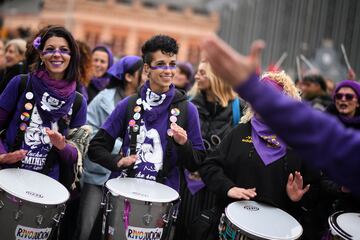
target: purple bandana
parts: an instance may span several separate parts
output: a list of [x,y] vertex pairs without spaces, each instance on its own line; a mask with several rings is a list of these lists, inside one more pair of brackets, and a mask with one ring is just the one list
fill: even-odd
[[108,69],[107,73],[113,76],[122,81],[123,80],[125,79],[125,75],[130,69],[134,67],[135,64],[142,61],[141,57],[129,55],[122,58],[114,64]]
[[99,91],[104,90],[109,83],[110,82],[110,78],[106,76],[104,77],[95,78],[95,77],[91,79],[91,82],[95,88]]
[[31,79],[32,86],[34,95],[35,95],[36,105],[40,115],[44,122],[45,121],[55,122],[68,113],[74,101],[76,95],[75,92],[76,85],[76,81],[68,82],[69,81],[51,79],[46,71],[37,71]]
[[252,131],[252,140],[255,148],[260,157],[266,166],[278,160],[283,157],[286,153],[286,149],[287,147],[285,143],[275,135],[275,133],[271,130],[255,116],[251,119]]

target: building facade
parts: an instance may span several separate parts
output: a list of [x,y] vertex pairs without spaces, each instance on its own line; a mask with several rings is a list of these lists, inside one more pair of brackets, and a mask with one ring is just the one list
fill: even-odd
[[56,0],[58,1],[45,0],[41,9],[37,14],[17,13],[3,13],[4,23],[3,27],[8,31],[22,27],[28,27],[34,32],[43,26],[51,24],[58,24],[66,26],[74,35],[77,39],[86,42],[91,48],[97,44],[102,43],[108,44],[113,49],[115,56],[119,57],[130,54],[140,54],[140,48],[144,41],[154,34],[167,34],[177,39],[180,45],[179,60],[187,60],[194,64],[198,63],[200,56],[199,45],[204,35],[218,31],[219,21],[218,13],[195,13],[190,7],[173,9],[164,4],[150,5],[138,0]]

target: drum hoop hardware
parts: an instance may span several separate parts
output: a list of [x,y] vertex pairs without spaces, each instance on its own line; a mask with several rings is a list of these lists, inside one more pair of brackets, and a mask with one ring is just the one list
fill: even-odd
[[5,206],[4,202],[1,200],[0,201],[0,210]]
[[65,213],[66,207],[66,205],[65,204],[61,204],[58,208],[60,211],[60,213],[55,214],[53,218],[54,223],[55,221],[55,226],[58,226]]
[[36,219],[36,224],[37,222],[38,226],[41,226],[43,222],[44,217],[40,214],[38,215],[37,215],[35,219]]

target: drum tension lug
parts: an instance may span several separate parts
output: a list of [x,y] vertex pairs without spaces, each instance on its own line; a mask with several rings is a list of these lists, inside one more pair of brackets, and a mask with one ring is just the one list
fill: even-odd
[[23,217],[23,212],[20,210],[19,210],[15,212],[14,217],[15,220],[18,221]]
[[3,202],[3,201],[0,200],[0,211],[5,205]]
[[39,226],[42,225],[43,220],[43,216],[41,215],[37,215],[36,218],[36,222]]

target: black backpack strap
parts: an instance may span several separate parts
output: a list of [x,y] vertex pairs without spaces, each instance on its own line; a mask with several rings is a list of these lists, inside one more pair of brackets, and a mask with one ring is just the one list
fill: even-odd
[[[22,145],[26,129],[20,128],[20,124],[23,124],[19,122],[19,127],[13,144],[12,145],[9,150],[9,152],[12,152],[20,149]],[[19,82],[18,93],[17,102],[21,101],[20,100],[20,96],[26,91],[32,92],[32,88],[31,84],[27,84],[28,82],[29,75],[25,74],[22,74],[20,83]],[[25,109],[25,104],[24,102],[22,109],[20,110],[20,114],[27,112],[31,118],[31,116],[33,109],[32,107],[30,111]],[[26,103],[31,103],[33,107],[35,102],[34,98],[31,99],[26,99]],[[24,124],[29,124],[29,122],[23,121]],[[15,109],[11,115],[13,115],[16,111],[16,107]]]
[[[139,127],[138,128],[134,128],[134,126],[130,126],[130,147],[129,145],[131,155],[136,154],[137,136],[139,132],[139,129],[141,118],[137,119],[139,120],[133,120],[135,121],[135,125]],[[127,108],[127,112],[125,122],[126,126],[129,126],[129,122],[132,118],[132,116],[134,113],[134,109],[136,105],[136,101],[139,97],[139,94],[137,93],[129,97]],[[142,107],[141,110],[140,114],[142,115],[143,109]],[[126,129],[124,132],[125,132],[126,135]]]

